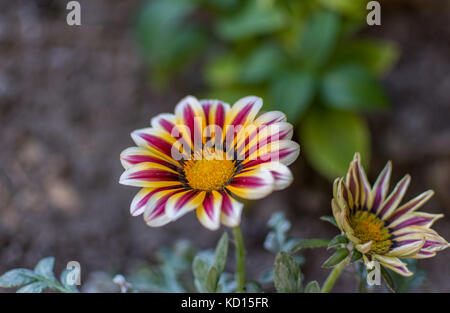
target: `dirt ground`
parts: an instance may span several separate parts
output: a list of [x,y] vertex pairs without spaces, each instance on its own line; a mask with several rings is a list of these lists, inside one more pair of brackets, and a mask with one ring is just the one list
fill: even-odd
[[[56,256],[56,268],[59,272],[69,260],[81,262],[83,280],[95,271],[124,272],[144,260],[152,261],[157,247],[173,244],[178,238],[191,239],[199,249],[211,248],[221,234],[201,228],[193,213],[161,229],[148,228],[141,218],[130,217],[128,208],[136,189],[117,184],[122,168],[119,161],[120,151],[133,144],[129,134],[133,129],[147,126],[151,117],[157,113],[171,111],[179,98],[197,90],[199,82],[178,81],[169,92],[162,94],[153,91],[133,38],[131,25],[139,0],[112,2],[104,0],[81,1],[83,9],[83,26],[68,27],[65,20],[65,1],[0,1],[0,273],[15,267],[33,267],[42,257]],[[450,32],[448,25],[450,3],[443,1],[396,1],[383,4],[382,26],[372,27],[365,32],[370,36],[395,40],[400,46],[402,54],[397,66],[383,81],[392,101],[392,110],[386,113],[368,116],[372,132],[373,151],[369,178],[373,180],[389,158],[394,162],[393,180],[399,179],[407,172],[414,178],[406,197],[412,197],[428,188],[437,192],[425,209],[433,213],[442,212],[448,216],[434,226],[446,239],[450,239]],[[296,182],[288,189],[274,194],[245,211],[242,226],[249,252],[248,265],[250,278],[257,278],[257,274],[272,264],[274,256],[263,249],[262,244],[267,232],[266,222],[273,210],[284,210],[293,223],[292,235],[300,237],[334,236],[337,232],[333,227],[318,220],[320,216],[330,214],[331,183],[311,170],[301,156],[293,166]],[[432,259],[420,261],[420,266],[428,272],[428,279],[420,290],[450,292],[450,248]],[[307,262],[303,269],[307,280],[316,279],[323,282],[328,272],[319,267],[329,251],[306,251]],[[350,275],[344,275],[336,286],[336,291],[357,291]]]

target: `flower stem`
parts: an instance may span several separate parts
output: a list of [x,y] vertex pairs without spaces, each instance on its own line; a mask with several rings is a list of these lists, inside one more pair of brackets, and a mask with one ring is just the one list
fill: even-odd
[[333,287],[335,283],[348,263],[348,258],[347,258],[334,267],[332,271],[327,278],[322,287],[321,293],[329,293]]
[[245,266],[245,250],[242,233],[240,226],[233,227],[233,234],[235,242],[236,254],[236,275],[237,287],[236,292],[242,292],[244,291],[246,271]]

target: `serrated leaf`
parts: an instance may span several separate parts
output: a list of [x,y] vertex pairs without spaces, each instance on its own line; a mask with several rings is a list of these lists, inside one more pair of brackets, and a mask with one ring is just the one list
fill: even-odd
[[35,281],[37,282],[33,282],[17,290],[17,293],[41,293],[44,289],[49,287],[47,284],[47,283],[40,281]]
[[342,244],[347,244],[348,242],[348,240],[345,235],[342,235],[340,234],[336,236],[329,242],[328,247],[329,248],[337,246],[340,246]]
[[263,289],[260,283],[256,281],[248,281],[245,286],[245,289],[244,289],[246,293],[259,293],[263,292]]
[[206,281],[205,283],[206,291],[211,293],[216,292],[217,288],[217,284],[219,280],[220,276],[218,272],[215,267],[211,267],[207,273]]
[[32,271],[27,269],[18,268],[20,269],[14,269],[7,272],[1,276],[0,277],[0,287],[8,288],[13,287],[15,287],[23,285],[28,284],[38,279],[37,275]]
[[228,233],[224,232],[219,241],[216,248],[214,260],[214,265],[219,275],[220,276],[224,269],[226,264],[228,250],[229,242]]
[[280,252],[277,256],[275,260],[274,267],[274,282],[276,290],[281,293],[295,293],[300,292],[301,288],[301,275],[300,268],[293,258],[285,252]]
[[351,255],[350,263],[353,263],[361,259],[362,258],[362,254],[358,251],[355,248],[353,251],[352,257]]
[[338,227],[338,226],[334,217],[332,216],[322,216],[321,215],[320,220],[328,222],[337,227]]
[[363,165],[367,166],[370,153],[370,132],[366,121],[354,113],[334,110],[312,110],[305,115],[300,126],[300,135],[302,140],[304,155],[312,166],[320,173],[326,177],[333,179],[344,175],[348,169],[348,165],[353,158],[355,152],[360,152],[362,159]]
[[308,248],[327,247],[329,243],[329,240],[325,239],[316,238],[312,239],[305,239],[300,241],[295,245],[291,248],[290,253],[295,253],[301,250],[302,249]]
[[310,281],[305,287],[304,293],[320,293],[321,291],[319,283],[316,281]]
[[357,64],[344,64],[333,68],[327,71],[324,75],[320,91],[321,96],[325,104],[330,107],[338,109],[367,111],[368,110],[378,110],[387,108],[388,101],[384,91],[380,84],[366,68]]
[[340,248],[331,256],[323,263],[322,267],[325,268],[332,267],[338,264],[344,260],[349,254],[349,251],[345,248]]
[[53,270],[55,259],[54,257],[48,257],[39,261],[34,270],[37,274],[41,275],[46,278],[53,280],[57,280],[56,279],[54,275]]
[[313,97],[315,89],[315,79],[310,73],[304,72],[299,72],[295,73],[284,73],[278,76],[274,79],[270,88],[270,94],[271,108],[282,111],[286,114],[288,121],[295,124],[301,117],[309,105]]

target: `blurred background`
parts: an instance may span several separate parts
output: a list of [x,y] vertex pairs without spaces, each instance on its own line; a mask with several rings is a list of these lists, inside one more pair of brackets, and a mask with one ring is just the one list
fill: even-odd
[[[212,232],[200,226],[193,213],[161,229],[147,227],[142,219],[129,216],[129,203],[138,189],[117,184],[122,168],[119,161],[120,151],[134,144],[128,134],[134,129],[146,127],[154,114],[172,111],[178,100],[188,94],[222,99],[232,103],[242,96],[252,94],[265,98],[264,110],[283,110],[295,126],[295,135],[302,148],[300,158],[291,166],[296,180],[289,189],[276,193],[244,210],[242,226],[248,251],[249,278],[254,279],[273,264],[274,255],[263,248],[269,216],[281,209],[292,223],[291,235],[301,238],[325,236],[331,238],[338,233],[333,226],[318,219],[331,213],[330,203],[333,178],[344,173],[355,151],[361,151],[371,182],[389,159],[393,161],[393,183],[409,172],[413,178],[406,199],[433,188],[437,193],[425,207],[426,211],[447,215],[434,228],[448,240],[450,236],[450,70],[450,2],[437,0],[381,1],[381,26],[366,26],[366,1],[320,0],[289,1],[277,0],[177,0],[131,1],[81,0],[81,26],[67,26],[66,0],[0,1],[0,274],[14,267],[33,267],[42,257],[55,256],[58,272],[72,259],[80,262],[84,291],[114,291],[108,276],[117,273],[128,274],[143,264],[156,264],[160,247],[173,245],[178,239],[189,239],[197,250],[213,247],[223,230]],[[450,293],[450,249],[435,258],[418,262],[419,278],[407,290]],[[329,272],[319,267],[330,253],[323,249],[303,252],[306,262],[301,266],[306,279],[322,282]],[[351,275],[343,275],[336,286],[335,291],[354,292],[358,287]]]

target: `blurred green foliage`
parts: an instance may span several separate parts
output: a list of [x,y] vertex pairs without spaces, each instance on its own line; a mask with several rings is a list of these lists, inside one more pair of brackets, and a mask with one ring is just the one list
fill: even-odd
[[183,73],[193,74],[187,70],[200,67],[197,80],[204,82],[206,86],[203,97],[220,99],[232,103],[241,97],[251,94],[262,97],[265,102],[265,110],[281,110],[287,114],[289,121],[297,125],[304,154],[312,166],[326,177],[333,178],[344,174],[356,150],[362,154],[362,159],[368,161],[370,152],[370,135],[366,121],[360,117],[360,113],[387,109],[388,101],[379,80],[394,64],[398,56],[398,49],[394,43],[364,38],[356,34],[366,26],[366,0],[307,0],[299,1],[277,0],[154,0],[143,3],[136,22],[137,38],[149,67],[153,85],[168,89],[170,78]]

